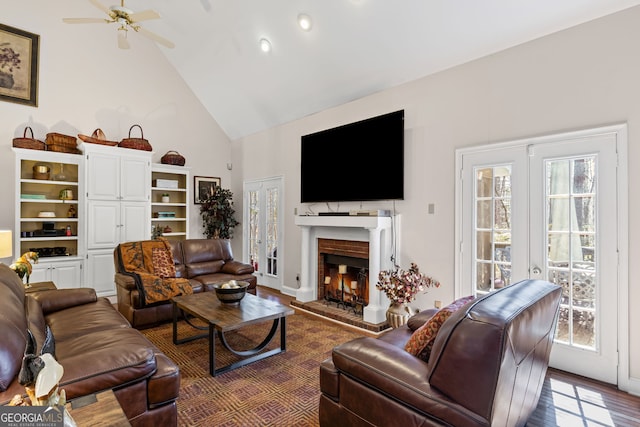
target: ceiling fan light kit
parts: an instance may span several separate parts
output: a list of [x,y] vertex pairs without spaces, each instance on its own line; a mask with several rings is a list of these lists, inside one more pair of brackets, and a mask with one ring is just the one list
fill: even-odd
[[108,8],[97,0],[89,0],[89,2],[109,16],[109,19],[87,18],[63,18],[63,22],[72,24],[85,23],[114,23],[118,24],[118,46],[122,49],[129,49],[129,44],[127,40],[127,33],[130,28],[143,35],[166,47],[171,48],[175,46],[172,42],[152,32],[141,27],[138,22],[160,18],[159,14],[152,10],[147,10],[137,13],[125,7],[125,1],[121,0],[120,5],[115,5]]

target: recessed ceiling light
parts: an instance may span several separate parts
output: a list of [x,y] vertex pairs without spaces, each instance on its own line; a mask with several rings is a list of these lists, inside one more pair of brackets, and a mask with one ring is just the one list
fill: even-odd
[[311,17],[309,15],[302,13],[303,14],[299,14],[297,19],[298,21],[299,27],[305,31],[309,31],[311,29],[312,25]]
[[260,43],[260,47],[263,52],[267,53],[271,51],[271,45],[270,41],[265,38],[261,38],[259,42]]

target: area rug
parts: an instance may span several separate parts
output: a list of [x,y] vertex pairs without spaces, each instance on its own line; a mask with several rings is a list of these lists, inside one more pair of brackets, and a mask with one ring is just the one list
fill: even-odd
[[[168,324],[140,331],[180,367],[181,375],[180,395],[177,403],[179,426],[318,426],[319,382],[319,367],[321,362],[329,357],[334,346],[360,336],[358,332],[312,316],[297,313],[287,317],[286,324],[287,331],[286,352],[275,355],[214,377],[209,375],[207,339],[202,339],[175,346],[172,341],[172,324]],[[240,329],[226,335],[233,349],[240,350],[250,349],[262,340],[267,334],[272,322],[268,322]],[[216,336],[216,366],[220,367],[239,359],[223,347]],[[178,331],[180,338],[193,334],[195,330],[181,322]],[[279,332],[267,349],[280,347]]]

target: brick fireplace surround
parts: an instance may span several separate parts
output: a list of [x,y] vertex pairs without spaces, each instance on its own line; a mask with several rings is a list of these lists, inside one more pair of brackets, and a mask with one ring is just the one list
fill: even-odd
[[[323,269],[324,261],[322,252],[363,259],[368,258],[368,268],[369,278],[377,278],[379,271],[391,268],[392,218],[388,217],[356,216],[297,216],[295,222],[302,230],[300,287],[294,290],[296,299],[292,305],[315,312],[310,306],[327,312],[319,314],[372,331],[377,332],[387,327],[385,314],[388,304],[386,296],[373,285],[367,286],[365,299],[369,303],[364,307],[362,317],[354,316],[351,311],[328,306],[324,302],[324,279],[326,273]],[[343,320],[341,312],[347,315]],[[368,255],[364,255],[367,248]]]

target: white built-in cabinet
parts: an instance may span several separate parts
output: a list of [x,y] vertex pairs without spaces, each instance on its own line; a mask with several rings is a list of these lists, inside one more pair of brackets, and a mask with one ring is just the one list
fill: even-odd
[[[38,263],[33,265],[33,269],[29,279],[30,283],[45,281],[54,281],[59,288],[83,287],[83,271],[85,247],[84,175],[83,160],[81,155],[47,151],[13,148],[15,156],[15,198],[14,259],[18,258],[27,251],[36,251],[41,255]],[[42,167],[47,173],[38,173],[34,167]]]
[[86,143],[81,146],[84,156],[86,175],[87,249],[85,282],[91,285],[100,296],[115,296],[113,251],[118,244],[126,241],[149,240],[151,233],[149,218],[151,214],[151,152]]

